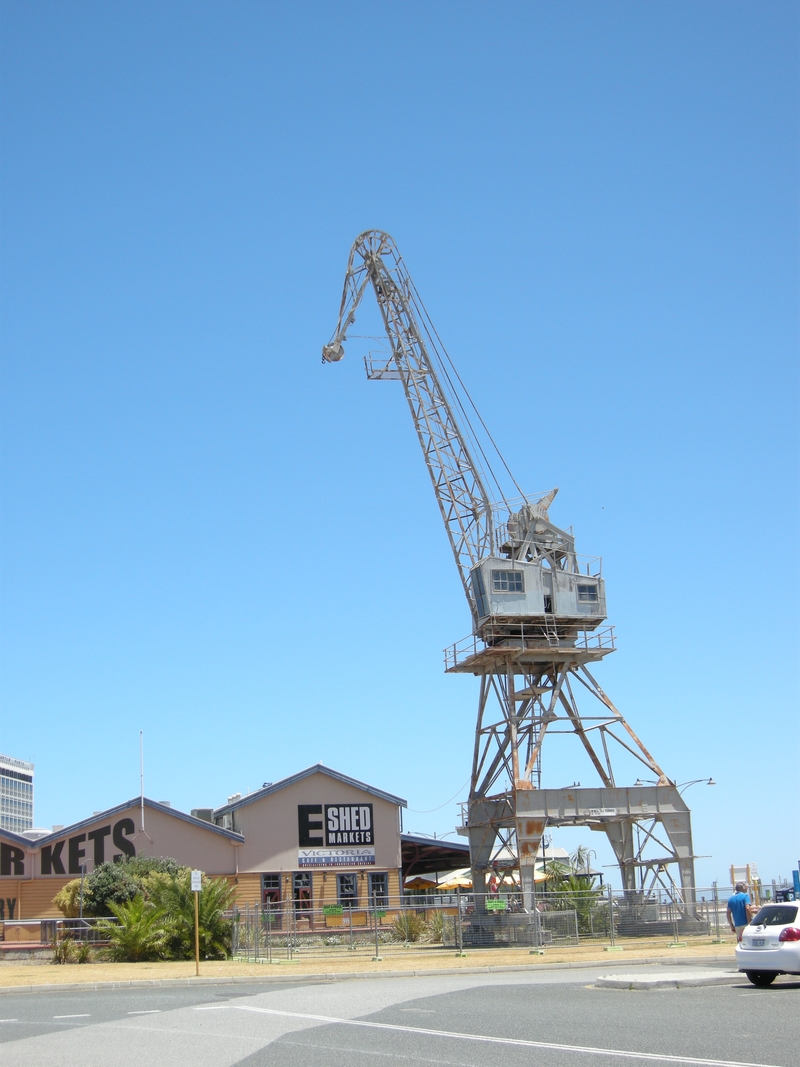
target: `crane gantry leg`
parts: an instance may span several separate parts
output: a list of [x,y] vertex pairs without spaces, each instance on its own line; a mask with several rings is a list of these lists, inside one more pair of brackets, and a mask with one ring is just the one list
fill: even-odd
[[[687,920],[695,916],[695,886],[690,814],[678,791],[588,670],[586,657],[575,651],[492,647],[474,653],[448,669],[479,674],[480,685],[471,782],[466,828],[469,837],[476,909],[486,902],[488,877],[509,868],[518,869],[525,908],[531,913],[535,905],[535,866],[546,827],[581,826],[606,833],[620,867],[625,895],[632,904],[655,882],[664,887]],[[598,787],[542,789],[542,752],[549,738],[565,734],[579,741],[599,779]],[[624,752],[636,759],[653,779],[653,785],[617,786],[612,756]]]

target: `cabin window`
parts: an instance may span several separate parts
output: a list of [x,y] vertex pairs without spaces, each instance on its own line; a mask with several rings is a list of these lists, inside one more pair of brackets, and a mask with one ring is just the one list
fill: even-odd
[[511,593],[524,593],[524,578],[522,572],[509,570],[492,570],[492,583],[494,592]]
[[357,874],[352,873],[348,874],[337,874],[338,900],[339,904],[349,908],[358,908]]
[[477,609],[479,617],[486,617],[489,613],[484,582],[482,573],[480,569],[477,569],[472,572],[472,583],[477,605]]
[[578,602],[587,603],[598,603],[598,589],[596,585],[592,584],[577,584]]

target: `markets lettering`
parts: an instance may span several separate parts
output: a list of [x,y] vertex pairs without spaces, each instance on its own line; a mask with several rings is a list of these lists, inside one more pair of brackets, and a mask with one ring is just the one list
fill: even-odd
[[[81,870],[87,859],[87,844],[91,843],[91,857],[95,867],[106,862],[106,838],[111,837],[113,844],[118,851],[112,853],[111,858],[116,863],[127,857],[135,857],[136,853],[135,847],[129,838],[136,832],[133,820],[129,818],[124,818],[111,825],[100,827],[87,833],[82,833],[41,848],[41,875],[81,874]],[[68,853],[64,856],[65,845]]]

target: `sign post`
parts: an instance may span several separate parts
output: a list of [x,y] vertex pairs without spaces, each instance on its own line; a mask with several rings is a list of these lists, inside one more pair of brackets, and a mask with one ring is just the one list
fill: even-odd
[[191,889],[194,895],[194,923],[196,976],[199,976],[199,961],[200,957],[199,950],[199,896],[202,886],[202,872],[199,870],[191,870]]

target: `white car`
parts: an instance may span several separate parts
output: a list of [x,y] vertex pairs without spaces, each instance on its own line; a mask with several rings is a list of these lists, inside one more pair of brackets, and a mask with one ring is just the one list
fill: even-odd
[[800,974],[800,901],[790,901],[783,903],[766,903],[743,930],[742,940],[737,946],[735,952],[738,969],[744,972],[750,982],[757,986],[766,986],[772,983],[779,974]]

